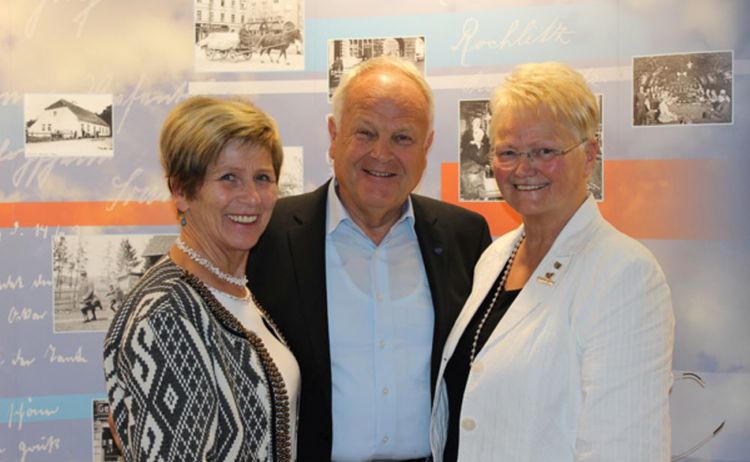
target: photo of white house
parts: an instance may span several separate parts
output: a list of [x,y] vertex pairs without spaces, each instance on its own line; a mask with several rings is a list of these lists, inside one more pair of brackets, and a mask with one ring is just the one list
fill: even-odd
[[113,151],[111,123],[112,125],[112,95],[26,95],[25,101],[26,127],[25,137],[26,143],[25,153],[27,157],[44,156],[113,156]]

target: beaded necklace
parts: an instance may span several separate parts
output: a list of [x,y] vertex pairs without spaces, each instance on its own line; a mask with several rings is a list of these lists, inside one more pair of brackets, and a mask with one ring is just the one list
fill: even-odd
[[514,246],[511,252],[510,256],[504,269],[492,299],[481,319],[473,338],[469,361],[470,368],[475,358],[479,337],[483,327],[498,298],[504,287],[508,275],[512,266],[515,257],[525,237],[525,232],[524,232]]
[[208,270],[219,278],[233,285],[245,288],[248,281],[246,275],[239,277],[233,276],[221,270],[208,260],[186,244],[180,237],[177,237],[176,244],[177,248],[187,255],[190,259],[199,265]]

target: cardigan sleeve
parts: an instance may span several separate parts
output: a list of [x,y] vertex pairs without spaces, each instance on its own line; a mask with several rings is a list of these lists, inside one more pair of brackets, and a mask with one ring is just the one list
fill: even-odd
[[581,368],[581,393],[582,405],[576,441],[576,461],[616,462],[669,461],[671,448],[669,393],[672,383],[671,365],[674,330],[674,320],[670,292],[663,274],[653,256],[644,249],[634,259],[631,253],[629,263],[607,266],[621,269],[614,274],[599,274],[595,285],[600,288],[592,295],[593,303],[586,303],[590,308],[579,314],[577,335]]

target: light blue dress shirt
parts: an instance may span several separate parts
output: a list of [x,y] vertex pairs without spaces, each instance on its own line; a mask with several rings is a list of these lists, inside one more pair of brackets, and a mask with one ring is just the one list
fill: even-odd
[[414,214],[410,199],[405,206],[401,217],[378,246],[355,224],[339,199],[332,180],[328,193],[325,255],[332,385],[333,440],[332,459],[338,462],[416,458],[429,455],[429,424],[431,408],[430,365],[434,320],[431,295],[414,227]]

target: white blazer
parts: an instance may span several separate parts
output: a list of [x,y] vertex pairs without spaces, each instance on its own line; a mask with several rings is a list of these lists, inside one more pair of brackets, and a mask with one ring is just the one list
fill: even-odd
[[[606,462],[650,462],[669,461],[671,436],[668,396],[672,382],[671,363],[673,346],[674,320],[670,292],[658,263],[644,246],[615,229],[603,219],[593,198],[589,197],[572,217],[476,357],[466,385],[459,424],[458,461],[558,462],[583,461]],[[445,344],[433,405],[431,428],[431,446],[435,462],[442,462],[448,419],[448,406],[444,370],[464,330],[496,280],[523,228],[519,228],[499,238],[487,249],[477,263],[472,291]]]

